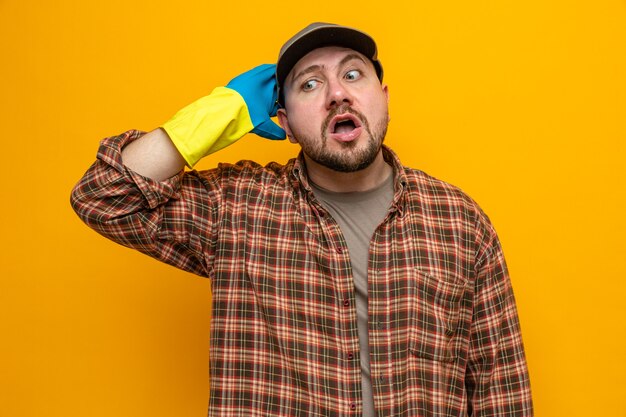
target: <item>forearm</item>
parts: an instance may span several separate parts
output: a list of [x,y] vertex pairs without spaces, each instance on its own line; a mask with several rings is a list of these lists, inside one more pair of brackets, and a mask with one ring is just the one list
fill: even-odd
[[216,224],[221,197],[218,171],[211,181],[211,170],[202,173],[183,173],[185,165],[192,167],[203,157],[233,143],[250,132],[272,139],[284,139],[284,131],[271,120],[277,109],[274,65],[262,65],[235,78],[225,87],[218,87],[209,95],[199,99],[182,109],[159,128],[148,133],[133,131],[103,140],[96,161],[73,190],[71,200],[73,208],[84,222],[103,235],[123,245],[131,247],[176,266],[203,275],[208,274],[204,262],[216,239],[216,228],[207,225]]
[[143,140],[148,134],[140,131],[132,130],[119,135],[106,138],[100,143],[96,160],[72,190],[71,199],[72,206],[82,220],[100,233],[123,245],[130,246],[147,243],[154,234],[156,223],[148,221],[147,226],[152,230],[146,230],[138,225],[132,226],[137,228],[136,233],[131,236],[134,242],[127,241],[125,233],[119,233],[119,228],[133,219],[135,215],[145,219],[147,211],[157,211],[158,207],[176,199],[180,192],[180,175],[171,175],[163,181],[158,181],[138,173],[126,165],[122,155],[124,150],[131,149],[131,156],[140,160],[139,164],[148,165],[140,153],[142,147],[138,147],[136,152],[132,150],[134,144]]
[[163,129],[159,128],[148,133],[124,147],[122,151],[122,159],[125,166],[137,173],[146,177],[159,181],[172,177],[181,171],[185,165],[185,160],[174,145],[166,132]]
[[123,161],[122,150],[143,139],[147,135],[139,131],[130,131],[121,135],[107,138],[101,142],[96,160],[73,189],[71,196],[71,204],[78,216],[90,227],[102,235],[120,244],[137,250],[162,261],[204,277],[208,272],[202,259],[210,250],[214,236],[209,233],[212,229],[200,230],[194,226],[198,218],[202,217],[208,223],[216,222],[215,217],[207,216],[206,212],[213,216],[212,203],[219,204],[219,193],[207,190],[208,181],[182,172],[160,181],[142,175],[130,169]]
[[123,164],[132,170],[142,175],[158,181],[166,179],[181,171],[185,165],[192,167],[203,157],[219,150],[237,141],[247,133],[252,132],[269,139],[284,139],[286,133],[270,119],[277,112],[276,95],[275,65],[261,65],[236,77],[225,87],[215,88],[212,93],[199,99],[182,109],[162,126],[127,146],[122,152]]

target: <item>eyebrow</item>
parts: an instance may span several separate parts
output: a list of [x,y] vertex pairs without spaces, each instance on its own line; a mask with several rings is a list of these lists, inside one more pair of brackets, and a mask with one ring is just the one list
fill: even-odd
[[352,60],[357,59],[363,62],[364,63],[366,63],[364,59],[359,55],[355,53],[352,53],[347,55],[340,61],[339,66],[341,66]]
[[[316,64],[308,67],[299,72],[296,76],[294,76],[290,84],[292,84],[301,77],[309,73],[321,70],[324,66]],[[359,55],[355,53],[351,53],[342,58],[338,65],[339,66],[343,66],[348,62],[355,59],[362,61],[364,63],[366,63],[364,59]]]
[[291,84],[292,84],[298,79],[304,75],[313,72],[320,70],[324,67],[320,65],[315,64],[317,65],[312,65],[306,68],[301,71],[295,76],[293,78],[291,82]]

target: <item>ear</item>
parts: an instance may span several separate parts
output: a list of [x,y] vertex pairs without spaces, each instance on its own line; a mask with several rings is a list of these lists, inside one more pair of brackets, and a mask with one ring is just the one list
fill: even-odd
[[298,143],[296,138],[293,135],[291,130],[289,126],[288,118],[286,110],[283,108],[281,108],[277,110],[277,114],[278,120],[281,126],[285,131],[287,135],[287,137],[291,143]]
[[[382,86],[382,90],[383,92],[386,97],[387,104],[389,104],[389,91],[387,83]],[[387,122],[389,123],[391,119],[388,111],[388,118]]]

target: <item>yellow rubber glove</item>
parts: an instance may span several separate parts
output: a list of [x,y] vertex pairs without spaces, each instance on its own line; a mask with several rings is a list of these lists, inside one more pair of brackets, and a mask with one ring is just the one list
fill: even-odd
[[266,64],[257,67],[240,75],[229,82],[226,87],[218,87],[209,95],[198,100],[181,110],[162,126],[169,136],[189,167],[193,167],[202,157],[217,151],[235,142],[247,133],[251,132],[269,139],[285,139],[285,132],[271,120],[277,110],[277,92],[275,74],[275,65]]

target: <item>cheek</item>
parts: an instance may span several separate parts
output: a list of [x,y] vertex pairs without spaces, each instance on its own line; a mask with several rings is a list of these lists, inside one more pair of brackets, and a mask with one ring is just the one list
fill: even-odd
[[318,117],[309,108],[305,108],[295,109],[293,108],[289,110],[289,125],[291,130],[295,132],[307,132],[316,129],[315,126],[319,125]]
[[376,111],[376,116],[380,119],[389,119],[388,112],[388,102],[386,96],[382,94],[376,98],[376,103],[377,103],[375,107]]

